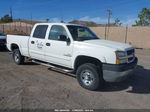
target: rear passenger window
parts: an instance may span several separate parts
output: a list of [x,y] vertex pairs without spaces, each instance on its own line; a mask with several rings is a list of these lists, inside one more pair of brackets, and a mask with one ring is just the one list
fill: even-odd
[[34,32],[33,37],[36,38],[44,39],[46,35],[46,30],[47,32],[48,25],[39,25],[35,28]]

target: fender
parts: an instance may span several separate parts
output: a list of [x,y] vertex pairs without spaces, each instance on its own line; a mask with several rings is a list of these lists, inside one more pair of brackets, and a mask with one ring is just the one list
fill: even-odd
[[12,46],[14,45],[18,46],[20,52],[22,55],[22,50],[21,46],[16,43],[12,43],[10,46],[11,52],[12,50]]
[[75,52],[72,58],[72,63],[73,61],[72,66],[73,69],[77,58],[80,56],[82,56],[94,58],[98,60],[103,63],[106,63],[106,58],[103,56],[101,56],[97,54],[98,55],[94,54],[90,54],[89,52],[83,51],[81,52],[80,50],[79,52]]

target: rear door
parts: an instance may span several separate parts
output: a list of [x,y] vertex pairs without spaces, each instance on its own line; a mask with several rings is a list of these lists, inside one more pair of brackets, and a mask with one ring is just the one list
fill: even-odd
[[35,28],[31,38],[29,40],[29,53],[31,58],[38,59],[44,61],[45,60],[44,55],[44,51],[45,39],[48,26],[49,25],[37,25]]

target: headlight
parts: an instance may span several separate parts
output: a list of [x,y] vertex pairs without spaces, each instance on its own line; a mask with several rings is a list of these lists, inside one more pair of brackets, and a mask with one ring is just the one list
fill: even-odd
[[127,53],[124,51],[116,51],[116,54],[117,58],[122,57],[120,58],[127,56]]
[[116,51],[116,64],[120,64],[127,63],[127,53],[124,51]]

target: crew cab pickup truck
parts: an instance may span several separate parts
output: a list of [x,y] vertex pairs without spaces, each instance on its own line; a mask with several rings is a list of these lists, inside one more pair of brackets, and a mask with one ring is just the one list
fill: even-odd
[[78,81],[80,85],[84,88],[91,90],[96,90],[103,86],[105,81],[112,82],[116,82],[121,81],[127,78],[127,76],[131,75],[133,71],[137,64],[137,59],[135,55],[135,49],[131,45],[125,44],[120,43],[107,40],[102,40],[96,36],[96,34],[92,32],[89,28],[81,25],[68,24],[64,23],[39,23],[41,24],[36,24],[33,28],[30,36],[7,35],[7,48],[12,52],[12,56],[15,63],[19,65],[24,63],[25,57],[32,58],[33,62],[41,64],[46,65],[53,68],[57,68],[66,72],[70,72],[76,75]]

